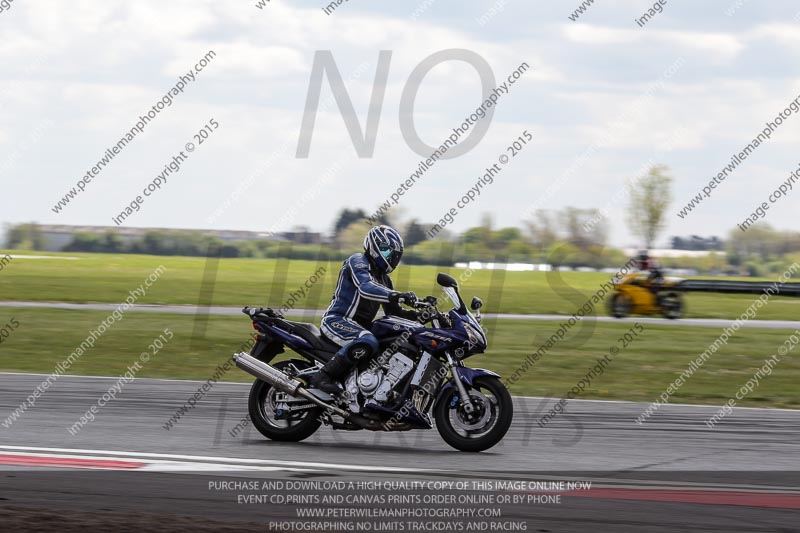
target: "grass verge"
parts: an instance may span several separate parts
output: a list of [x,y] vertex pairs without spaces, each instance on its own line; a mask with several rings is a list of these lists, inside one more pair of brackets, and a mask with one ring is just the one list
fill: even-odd
[[[137,375],[146,377],[207,380],[218,366],[244,342],[253,331],[246,317],[210,317],[204,339],[193,341],[194,317],[184,314],[129,314],[110,328],[69,370],[70,374],[116,376],[122,374],[166,327],[176,335]],[[639,338],[613,358],[603,374],[594,379],[581,398],[644,401],[653,401],[722,332],[718,328],[646,325]],[[108,314],[103,312],[6,308],[1,310],[0,323],[4,324],[12,318],[20,325],[0,344],[0,371],[51,373],[57,363],[65,359]],[[589,370],[630,329],[631,324],[585,322],[556,344],[511,387],[513,394],[555,397],[564,396]],[[722,404],[737,391],[792,332],[788,330],[743,329],[717,352],[671,398],[672,403]],[[498,321],[490,327],[490,349],[488,354],[468,359],[469,366],[489,368],[508,378],[518,367],[523,359],[558,328],[558,322],[534,321]],[[800,408],[797,386],[800,375],[800,364],[794,356],[783,359],[768,378],[739,405],[750,406]],[[249,382],[252,377],[234,368],[223,380]]]
[[[184,257],[99,254],[52,254],[53,259],[33,259],[17,258],[6,265],[0,275],[0,301],[42,301],[119,303],[161,264],[167,270],[137,303],[144,304],[210,304],[222,306],[258,305],[279,308],[291,301],[296,308],[324,309],[330,301],[341,264],[298,260],[252,259],[220,259],[215,276],[211,268],[206,279],[213,282],[213,290],[201,291],[207,264],[204,258]],[[420,295],[441,294],[435,283],[436,272],[445,271],[461,279],[462,292],[467,302],[474,295],[482,296],[486,304],[484,312],[573,315],[609,278],[609,274],[573,272],[526,272],[476,271],[428,266],[401,266],[393,276],[397,289],[415,291]],[[694,293],[687,295],[687,316],[702,318],[737,318],[750,304],[755,296]],[[785,319],[796,316],[800,299],[775,297],[758,314],[758,319]],[[300,299],[292,300],[291,293],[300,291],[303,284],[323,268],[325,272]],[[605,302],[598,313],[606,314]]]

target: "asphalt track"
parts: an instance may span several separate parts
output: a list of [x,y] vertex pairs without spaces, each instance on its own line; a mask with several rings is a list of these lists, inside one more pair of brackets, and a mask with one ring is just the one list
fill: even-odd
[[[215,306],[201,307],[190,305],[133,305],[127,312],[140,312],[237,316],[241,314],[241,307],[231,307]],[[733,324],[735,320],[723,319],[691,319],[669,320],[660,317],[656,318],[648,317],[630,317],[622,319],[618,319],[608,316],[598,316],[594,318],[599,322],[605,322],[632,323],[637,322],[658,325],[672,325],[725,328]],[[111,312],[118,308],[119,304],[99,304],[50,302],[1,301],[0,307],[33,308],[106,311]],[[778,320],[747,320],[740,325],[746,328],[777,329],[795,329],[800,328],[800,321]],[[496,318],[510,320],[559,321],[564,319],[568,315],[522,314],[495,314],[487,313],[482,316],[488,319]],[[292,309],[291,315],[298,316],[302,315],[306,320],[322,316],[324,310],[304,309]]]
[[[319,485],[296,490],[229,490],[213,483],[259,479],[288,482],[415,482],[429,485],[363,489],[354,495],[417,495],[421,498],[465,494],[495,498],[494,505],[459,504],[452,509],[498,508],[502,518],[481,519],[492,527],[468,527],[446,518],[416,518],[392,530],[423,531],[517,530],[547,532],[800,531],[800,411],[737,408],[712,431],[703,423],[717,408],[675,405],[663,407],[642,426],[633,421],[646,404],[571,400],[565,413],[541,428],[535,423],[553,401],[539,398],[515,398],[515,420],[505,440],[493,449],[476,455],[457,452],[441,441],[435,430],[393,434],[321,430],[302,444],[267,441],[249,424],[238,432],[233,429],[245,418],[248,384],[219,383],[168,431],[164,425],[204,382],[136,379],[99,412],[95,420],[73,436],[68,430],[118,379],[63,376],[9,427],[0,428],[0,528],[12,531],[113,529],[119,531],[274,531],[275,520],[316,524],[297,517],[298,509],[316,507],[331,513],[414,507],[400,504],[299,505],[249,501],[247,496],[304,494],[308,499],[339,491]],[[0,374],[0,423],[47,377],[27,374]],[[579,481],[588,484],[554,492],[527,485],[531,482]],[[341,524],[367,523],[361,518],[339,518],[313,531],[341,531]],[[470,483],[455,491],[434,483]],[[527,502],[499,501],[514,496]]]

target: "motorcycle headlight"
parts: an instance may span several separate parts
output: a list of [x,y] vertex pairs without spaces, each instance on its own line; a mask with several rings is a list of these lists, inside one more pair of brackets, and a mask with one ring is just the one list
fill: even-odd
[[467,334],[469,342],[472,346],[477,345],[482,342],[481,337],[475,330],[473,326],[469,324],[465,324],[465,330]]

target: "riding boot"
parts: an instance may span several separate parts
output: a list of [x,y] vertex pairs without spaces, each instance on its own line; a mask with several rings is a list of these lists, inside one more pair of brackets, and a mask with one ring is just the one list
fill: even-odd
[[318,389],[330,394],[337,394],[343,391],[342,387],[338,382],[345,376],[352,366],[347,357],[343,354],[338,354],[333,357],[315,374],[310,377],[310,387]]

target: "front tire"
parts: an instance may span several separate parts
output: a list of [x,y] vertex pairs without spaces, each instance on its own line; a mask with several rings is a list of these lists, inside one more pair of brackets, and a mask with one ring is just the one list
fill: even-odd
[[436,427],[443,440],[455,449],[468,452],[478,452],[486,450],[497,444],[506,434],[511,424],[513,416],[513,403],[510,394],[506,388],[496,377],[482,376],[474,380],[473,385],[468,391],[477,410],[471,415],[464,413],[459,400],[455,400],[459,395],[458,390],[453,388],[440,398],[434,408]]
[[[257,379],[252,386],[249,397],[248,406],[249,414],[253,424],[260,433],[271,440],[289,442],[298,442],[307,438],[317,431],[321,424],[320,417],[322,409],[318,407],[307,409],[297,413],[292,413],[286,418],[277,418],[276,413],[276,394],[281,394],[269,384]],[[311,365],[305,361],[294,360],[280,362],[272,366],[285,372],[291,364],[300,369]],[[287,396],[288,400],[295,398]]]
[[661,298],[660,304],[662,308],[662,313],[665,318],[673,320],[681,318],[684,313],[684,303],[679,293],[671,292]]

